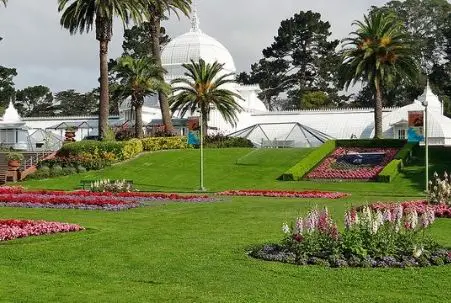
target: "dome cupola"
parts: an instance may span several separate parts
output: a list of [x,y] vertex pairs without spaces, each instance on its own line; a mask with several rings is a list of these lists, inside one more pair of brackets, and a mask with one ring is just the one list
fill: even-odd
[[224,65],[224,73],[235,73],[236,71],[235,64],[232,56],[228,50],[220,42],[208,35],[202,32],[199,25],[199,20],[196,9],[193,9],[191,20],[191,30],[188,32],[171,40],[164,48],[162,52],[162,66],[167,70],[166,79],[169,81],[184,75],[185,71],[182,65],[188,63],[192,60],[197,62],[201,59],[208,63],[212,63],[216,61]]

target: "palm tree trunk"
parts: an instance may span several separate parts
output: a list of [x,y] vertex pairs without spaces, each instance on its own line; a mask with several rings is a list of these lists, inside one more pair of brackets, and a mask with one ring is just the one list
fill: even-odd
[[380,85],[380,80],[376,80],[375,87],[376,94],[375,103],[374,115],[375,123],[375,134],[374,138],[378,139],[382,139],[383,138],[382,125],[382,110],[383,106],[382,101],[382,93]]
[[203,106],[201,106],[202,121],[202,125],[203,139],[205,139],[208,135],[207,130],[208,132],[208,113],[207,109]]
[[109,98],[108,65],[108,44],[111,39],[112,35],[112,17],[103,17],[100,15],[96,15],[95,26],[96,24],[96,39],[99,41],[100,49],[99,55],[100,59],[100,91],[99,114],[99,139],[102,140],[104,139],[108,129],[109,105]]
[[[150,32],[152,44],[151,53],[155,61],[156,65],[162,67],[161,54],[160,38],[161,34],[161,19],[159,15],[158,16],[158,11],[155,7],[151,5],[149,9],[151,13],[150,22]],[[165,93],[160,91],[158,94],[163,123],[165,127],[165,131],[168,133],[172,133],[174,129],[172,122],[172,116],[170,111],[168,98]],[[164,75],[162,73],[160,76],[163,81]]]
[[108,69],[108,40],[102,40],[98,43],[100,43],[100,92],[99,115],[99,139],[103,140],[108,129],[109,106]]
[[137,102],[137,104],[135,106],[135,137],[138,138],[143,138],[144,134],[143,131],[143,127],[142,112],[143,102]]

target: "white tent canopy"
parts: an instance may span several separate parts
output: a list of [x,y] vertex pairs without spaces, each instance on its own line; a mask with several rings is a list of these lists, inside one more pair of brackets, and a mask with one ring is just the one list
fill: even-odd
[[229,135],[233,137],[241,137],[250,140],[255,146],[260,148],[269,147],[276,148],[295,147],[299,148],[306,147],[315,147],[319,146],[328,140],[333,139],[332,137],[319,131],[296,122],[288,122],[286,123],[266,123],[256,124],[241,130],[235,132]]

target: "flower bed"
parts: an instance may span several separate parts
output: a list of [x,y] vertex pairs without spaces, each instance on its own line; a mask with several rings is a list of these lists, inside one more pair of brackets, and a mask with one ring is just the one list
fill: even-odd
[[71,192],[42,190],[40,191],[26,191],[21,187],[0,187],[0,206],[13,207],[46,208],[62,208],[85,209],[93,210],[97,209],[108,210],[122,210],[139,207],[144,201],[164,201],[187,202],[207,202],[215,200],[205,195],[184,195],[161,193],[129,192],[120,193],[102,192],[78,191]]
[[312,191],[283,191],[261,190],[231,190],[217,193],[218,195],[235,196],[258,196],[273,197],[296,198],[314,198],[335,199],[342,198],[350,195],[346,193],[336,192]]
[[306,216],[297,218],[290,226],[284,222],[282,227],[285,237],[281,244],[268,244],[257,247],[250,251],[249,255],[261,259],[303,265],[318,265],[338,267],[416,267],[451,264],[451,251],[438,245],[423,232],[435,221],[434,209],[428,207],[420,216],[414,208],[404,208],[401,204],[392,209],[374,210],[367,206],[358,212],[354,209],[346,212],[344,217],[345,227],[344,232],[339,232],[337,226],[326,209],[322,210],[313,209]]
[[70,232],[84,230],[84,228],[78,225],[74,224],[55,222],[42,221],[22,220],[0,220],[0,241],[4,241],[31,236],[39,236],[39,235],[56,233],[65,232]]
[[[433,211],[436,217],[451,218],[451,206],[443,203],[441,204],[430,204],[425,200],[414,200],[412,201],[408,201],[399,203],[393,202],[376,202],[370,205],[369,204],[370,208],[376,211],[378,210],[383,211],[388,210],[392,211],[400,205],[404,210],[409,209],[414,209],[417,213],[421,215],[429,210]],[[361,211],[362,206],[356,209]]]
[[[327,157],[314,169],[306,175],[306,179],[329,180],[355,180],[366,181],[375,180],[377,176],[382,170],[395,156],[399,149],[397,148],[350,148],[338,147],[332,154]],[[351,156],[359,153],[383,153],[380,159],[376,158],[374,159],[378,161],[368,161],[368,163],[359,163],[359,161],[350,162],[343,161],[344,157]]]

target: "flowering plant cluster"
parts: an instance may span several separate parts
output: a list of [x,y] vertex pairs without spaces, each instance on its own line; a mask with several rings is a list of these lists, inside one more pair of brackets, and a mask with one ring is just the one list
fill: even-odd
[[84,230],[84,228],[78,225],[74,224],[55,222],[42,221],[22,220],[13,220],[0,220],[0,241],[4,241],[9,240],[31,236],[36,236],[46,234],[56,233],[63,232],[70,232]]
[[336,192],[314,191],[283,191],[261,190],[230,190],[228,191],[221,192],[217,195],[236,196],[257,196],[274,197],[297,198],[314,198],[335,199],[342,198],[350,195],[346,193]]
[[359,212],[354,209],[346,212],[344,217],[345,227],[343,232],[338,232],[337,226],[326,209],[320,211],[316,209],[311,210],[306,216],[297,218],[291,226],[285,223],[281,226],[285,236],[282,244],[270,244],[259,247],[251,251],[250,255],[267,260],[273,260],[302,265],[312,264],[336,267],[403,267],[441,265],[451,263],[451,251],[441,247],[427,236],[425,231],[435,220],[434,209],[428,208],[420,215],[414,208],[405,209],[400,205],[392,209],[372,210],[368,205]]
[[[421,215],[428,211],[433,211],[435,216],[445,218],[451,218],[451,206],[444,204],[431,204],[427,202],[429,201],[423,200],[415,200],[411,201],[407,201],[399,203],[391,202],[376,202],[368,206],[372,209],[376,211],[378,210],[383,211],[388,210],[392,211],[397,208],[401,207],[405,210],[409,209],[413,209],[420,215]],[[361,211],[362,206],[356,209]]]
[[93,192],[111,192],[115,193],[126,192],[130,192],[134,191],[134,188],[132,183],[125,180],[116,180],[112,181],[108,179],[102,179],[104,180],[100,180],[92,182],[90,186],[90,190]]
[[[345,179],[348,180],[366,180],[364,181],[374,180],[382,170],[394,157],[399,150],[398,148],[352,148],[338,147],[332,154],[327,157],[314,169],[306,175],[306,179],[339,180]],[[380,153],[381,157],[377,157],[376,161],[369,161],[369,163],[361,163],[358,161],[354,163],[349,163],[342,161],[343,157],[354,155],[358,155],[360,153]]]
[[43,191],[26,191],[20,187],[6,187],[0,187],[0,206],[15,207],[46,208],[67,208],[84,209],[123,210],[138,207],[146,201],[165,201],[188,202],[207,202],[215,200],[205,195],[182,195],[167,193],[126,192],[117,193],[109,192],[76,191],[72,192],[41,190]]
[[428,198],[431,203],[438,204],[448,204],[451,208],[451,176],[445,171],[443,175],[443,180],[435,171],[434,175],[433,180],[429,181],[429,196]]

